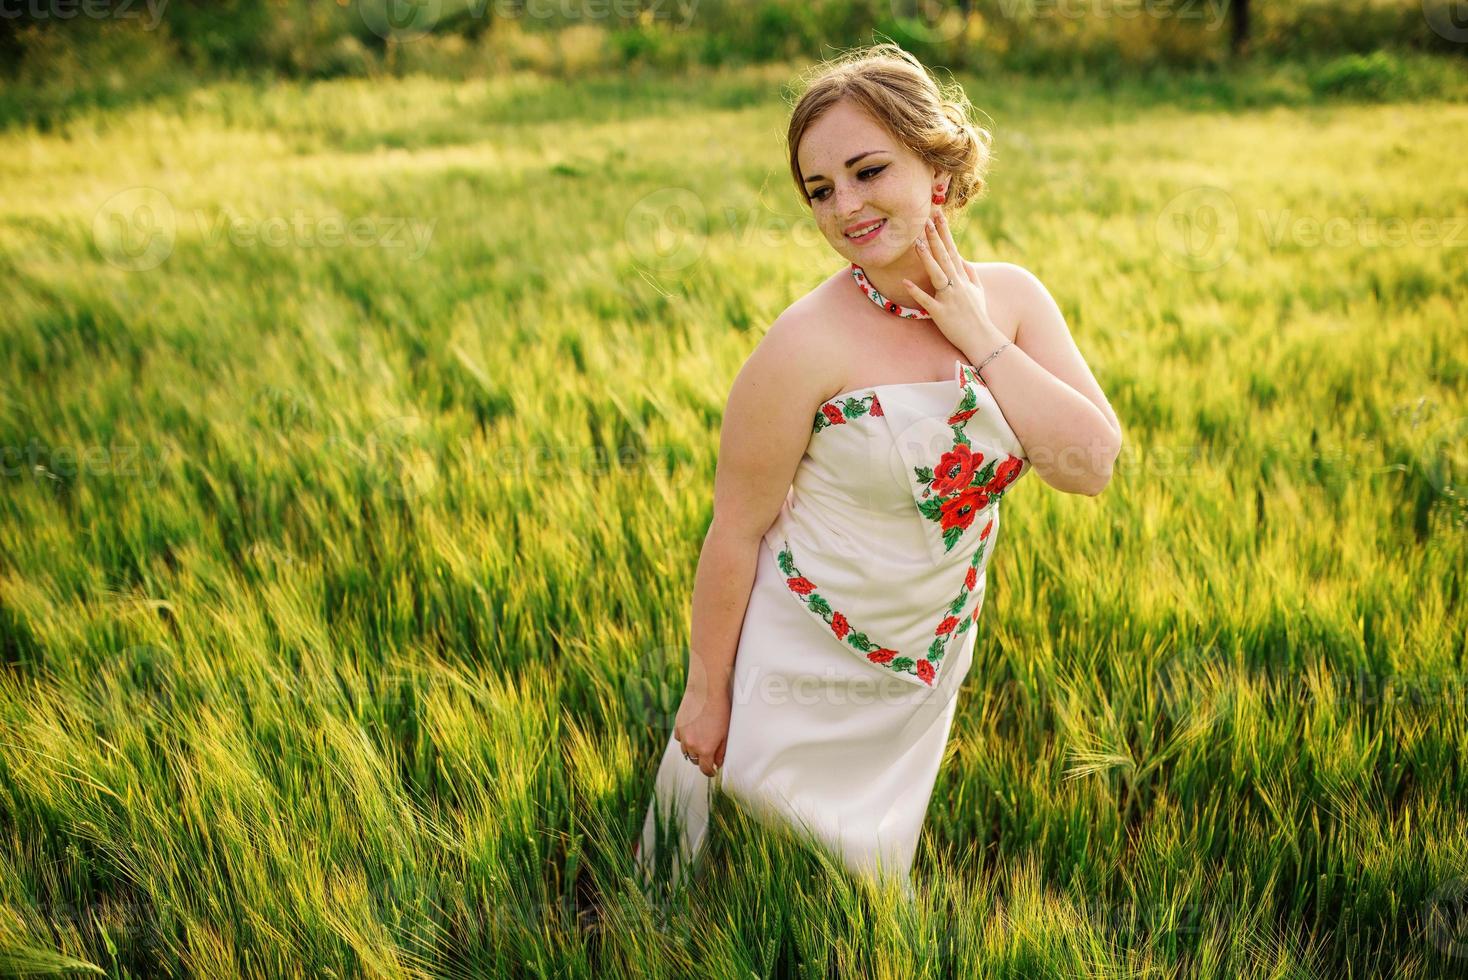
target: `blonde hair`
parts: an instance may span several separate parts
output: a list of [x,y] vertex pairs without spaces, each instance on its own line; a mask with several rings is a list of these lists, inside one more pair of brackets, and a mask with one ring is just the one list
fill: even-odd
[[855,49],[817,65],[807,73],[808,84],[792,110],[786,137],[792,176],[808,208],[811,203],[796,156],[802,135],[823,113],[842,100],[849,99],[929,165],[951,176],[943,206],[945,213],[957,212],[986,189],[985,175],[993,155],[991,131],[974,124],[968,117],[973,108],[960,84],[941,85],[915,57],[892,42]]

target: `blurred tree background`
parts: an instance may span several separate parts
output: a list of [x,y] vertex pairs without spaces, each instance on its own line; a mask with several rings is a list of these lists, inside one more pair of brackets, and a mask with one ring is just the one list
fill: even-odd
[[1461,59],[1468,50],[1468,23],[1451,0],[1292,0],[1250,8],[1245,0],[662,0],[85,0],[24,0],[0,14],[0,122],[28,118],[43,127],[76,106],[119,104],[218,77],[290,78],[377,77],[418,73],[454,79],[528,69],[561,76],[819,58],[884,34],[928,62],[970,72],[1060,73],[1102,79],[1173,69],[1229,71],[1243,59],[1312,60],[1325,77],[1360,89],[1403,90],[1413,56],[1435,53]]

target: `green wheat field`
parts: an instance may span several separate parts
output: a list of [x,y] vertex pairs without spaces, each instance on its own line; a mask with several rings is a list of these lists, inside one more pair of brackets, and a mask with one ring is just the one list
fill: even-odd
[[629,854],[683,687],[693,574],[709,519],[721,413],[733,377],[775,316],[842,263],[805,217],[783,155],[787,86],[803,65],[774,65],[679,76],[228,83],[0,133],[0,972],[113,976],[972,976],[1437,977],[1468,974],[1468,666],[1465,659],[1468,223],[1468,69],[1453,69],[1450,93],[1402,103],[1325,90],[1288,66],[1219,79],[1116,83],[960,77],[997,138],[991,191],[954,224],[967,258],[1023,264],[1047,284],[1124,425],[1126,448],[1103,495],[1070,497],[1029,480],[1010,495],[976,647],[915,868],[917,906],[847,878],[825,856],[721,803],[707,860],[687,892],[644,895]]

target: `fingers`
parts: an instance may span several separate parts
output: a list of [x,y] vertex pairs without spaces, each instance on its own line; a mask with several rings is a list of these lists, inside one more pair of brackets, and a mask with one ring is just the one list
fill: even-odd
[[944,241],[937,222],[933,221],[927,231],[931,245],[930,249],[938,263],[945,277],[944,282],[953,282],[959,275],[958,266],[954,261],[949,249],[949,245]]
[[907,288],[919,301],[918,305],[926,311],[931,309],[933,301],[931,296],[919,288],[910,280],[904,279],[903,282]]
[[951,279],[933,255],[935,243],[928,238],[928,230],[925,225],[924,236],[919,239],[915,246],[918,253],[927,269],[931,281],[937,286]]
[[718,770],[723,764],[727,740],[722,741],[716,749],[706,753],[693,750],[679,738],[680,750],[686,761],[698,768],[703,775],[711,777],[717,774]]

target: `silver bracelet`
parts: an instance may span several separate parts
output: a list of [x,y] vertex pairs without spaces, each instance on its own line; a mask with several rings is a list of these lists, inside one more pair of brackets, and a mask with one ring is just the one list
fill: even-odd
[[975,369],[981,380],[983,380],[982,375],[982,368],[1001,353],[1005,349],[1013,343],[1009,341],[994,351],[979,365]]

